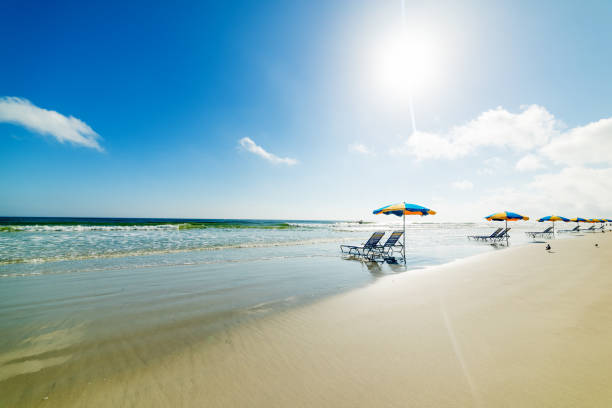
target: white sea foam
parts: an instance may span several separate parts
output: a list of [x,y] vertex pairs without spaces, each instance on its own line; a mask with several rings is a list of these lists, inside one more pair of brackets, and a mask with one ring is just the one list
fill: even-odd
[[3,230],[6,232],[80,232],[97,231],[140,231],[173,230],[179,230],[181,224],[144,225],[130,225],[128,226],[116,225],[39,225],[33,224],[35,225],[17,225],[11,226]]
[[0,265],[21,264],[38,264],[51,262],[70,261],[111,258],[128,257],[168,254],[198,251],[216,251],[232,249],[263,248],[311,245],[330,243],[339,243],[347,240],[349,238],[319,238],[315,239],[277,242],[254,242],[234,244],[194,247],[166,249],[150,249],[127,251],[122,251],[119,249],[115,252],[79,254],[64,254],[51,257],[39,258],[0,259]]

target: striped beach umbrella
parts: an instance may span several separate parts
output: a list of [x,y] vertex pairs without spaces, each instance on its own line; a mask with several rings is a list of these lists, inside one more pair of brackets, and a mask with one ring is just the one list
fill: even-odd
[[548,221],[552,222],[553,226],[553,236],[555,231],[554,229],[555,225],[553,224],[557,221],[569,222],[571,220],[569,219],[564,217],[553,215],[549,216],[543,217],[539,219],[538,218],[538,222],[544,222]]
[[600,227],[600,228],[602,231],[605,230],[605,224],[607,221],[607,219],[601,218],[595,220],[598,220],[595,222],[599,222],[601,224]]
[[576,222],[577,224],[578,227],[579,225],[579,223],[584,222],[582,223],[589,222],[587,219],[579,217],[575,217],[575,218],[570,219],[570,222]]
[[[425,216],[430,215],[434,215],[437,213],[435,211],[425,207],[409,203],[403,202],[385,206],[380,208],[373,211],[373,214],[384,214],[388,215],[391,214],[403,217],[403,251],[405,251],[405,241],[406,237],[405,230],[405,215],[418,215]],[[405,259],[405,253],[404,256]]]
[[434,215],[437,213],[430,209],[415,204],[411,204],[404,202],[402,203],[392,204],[378,209],[373,211],[373,214],[393,214],[397,216],[412,215]]
[[600,222],[600,219],[592,218],[593,219],[588,219],[588,223],[589,222],[593,224]]
[[[518,214],[513,212],[504,211],[502,212],[494,213],[488,216],[483,217],[489,221],[505,221],[505,227],[507,228],[507,221],[529,220],[529,217]],[[508,236],[506,233],[506,240],[508,243]]]
[[500,212],[492,214],[483,218],[487,219],[489,221],[506,221],[529,220],[529,217],[525,216],[512,212],[504,211],[505,212]]

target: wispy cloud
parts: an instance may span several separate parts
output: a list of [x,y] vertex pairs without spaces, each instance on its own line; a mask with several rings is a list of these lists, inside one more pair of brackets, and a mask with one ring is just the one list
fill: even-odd
[[363,144],[359,143],[354,143],[350,145],[349,146],[349,151],[367,155],[369,155],[373,154],[369,148]]
[[0,100],[0,122],[10,123],[22,126],[33,132],[54,137],[59,143],[69,142],[73,144],[95,149],[99,151],[104,151],[98,142],[99,136],[89,125],[79,119],[72,116],[67,117],[55,111],[44,109],[36,106],[26,99],[15,97],[2,97]]
[[453,189],[460,190],[470,190],[474,187],[473,183],[468,180],[461,180],[459,181],[453,182],[452,185]]
[[297,159],[289,158],[282,158],[268,152],[260,146],[256,144],[253,140],[248,137],[245,137],[239,140],[239,144],[245,149],[250,152],[263,158],[274,164],[279,164],[294,165],[298,163]]

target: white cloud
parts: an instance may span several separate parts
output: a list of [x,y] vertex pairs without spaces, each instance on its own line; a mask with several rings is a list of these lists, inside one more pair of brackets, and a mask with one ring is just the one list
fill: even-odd
[[454,158],[464,156],[467,152],[464,147],[458,146],[454,146],[452,141],[445,136],[430,132],[416,131],[406,141],[403,146],[391,149],[391,154],[402,154],[415,156],[419,159],[425,159]]
[[556,163],[575,165],[587,164],[604,163],[612,164],[612,118],[607,118],[579,127],[574,128],[551,141],[551,143],[541,149],[541,152]]
[[545,174],[536,176],[534,180],[529,186],[532,192],[537,192],[537,196],[549,201],[549,205],[564,211],[571,211],[568,216],[572,217],[584,212],[588,213],[582,216],[593,218],[598,217],[608,217],[612,215],[600,213],[611,211],[610,204],[612,200],[612,168],[597,169],[581,167],[568,167],[555,174]]
[[532,154],[528,154],[519,160],[516,164],[516,169],[522,172],[533,171],[540,169],[545,168],[545,165],[541,162],[540,158]]
[[68,142],[102,151],[103,150],[97,141],[100,137],[93,129],[84,122],[72,116],[67,117],[57,112],[37,107],[27,100],[22,98],[14,97],[2,97],[0,100],[0,122],[12,123],[23,126],[29,130],[44,135],[50,135],[61,143]]
[[480,175],[484,175],[488,176],[492,175],[496,173],[496,170],[491,168],[482,168],[477,170],[477,174]]
[[261,147],[256,144],[253,140],[247,137],[242,138],[238,141],[242,147],[248,151],[265,159],[272,163],[277,164],[295,165],[299,162],[292,158],[281,158],[273,154],[268,152]]
[[[447,203],[448,206],[464,206],[466,214],[476,215],[494,211],[512,210],[536,219],[544,215],[558,214],[570,217],[580,216],[589,218],[612,217],[612,117],[569,129],[543,107],[534,105],[522,108],[519,113],[514,114],[499,108],[485,112],[464,125],[451,128],[448,132],[415,132],[406,141],[404,145],[392,153],[409,154],[418,160],[431,159],[454,159],[467,156],[482,148],[489,148],[485,153],[491,153],[491,148],[505,149],[509,158],[491,157],[483,161],[474,171],[479,175],[489,175],[498,174],[496,184],[483,192],[482,197],[464,202]],[[450,185],[456,190],[474,189],[472,183],[466,180],[458,180]],[[516,177],[516,172],[510,177],[500,177],[514,171],[526,172],[538,171],[530,179],[526,176]]]
[[350,145],[349,146],[349,151],[354,152],[355,152],[367,155],[373,154],[365,145],[358,143],[354,143]]
[[505,169],[506,165],[506,161],[504,159],[497,157],[492,157],[487,159],[482,163],[485,165],[477,170],[477,174],[482,175],[492,175],[496,173],[501,169]]
[[543,107],[536,105],[531,106],[523,107],[521,113],[512,113],[500,107],[483,112],[475,119],[464,125],[452,127],[447,133],[438,133],[417,131],[413,133],[399,149],[393,149],[391,153],[412,155],[419,159],[432,159],[441,158],[452,159],[462,157],[471,153],[479,147],[507,147],[519,151],[525,151],[545,145],[553,137],[559,134],[559,129],[563,124]]
[[556,214],[572,218],[576,216],[591,218],[602,217],[612,217],[612,209],[609,205],[612,201],[612,168],[596,169],[581,167],[568,167],[556,173],[548,173],[536,175],[532,181],[526,184],[513,187],[502,187],[489,190],[480,200],[470,203],[474,208],[487,209],[491,211],[506,210],[515,211],[524,215],[530,216],[532,220],[547,215]]
[[460,180],[462,181],[457,181],[452,183],[452,187],[457,190],[470,190],[474,187],[473,183],[467,180]]

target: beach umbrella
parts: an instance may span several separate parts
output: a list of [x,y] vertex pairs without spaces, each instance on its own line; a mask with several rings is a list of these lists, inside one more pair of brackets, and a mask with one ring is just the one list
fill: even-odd
[[[495,213],[485,217],[483,217],[489,221],[505,221],[505,227],[507,228],[507,221],[529,220],[529,217],[518,214],[512,212],[504,211],[502,212]],[[506,240],[508,243],[508,237],[506,233]]]
[[577,227],[581,222],[584,223],[589,223],[590,221],[591,220],[579,217],[577,217],[570,219],[571,222],[575,222],[577,223]]
[[598,220],[600,219],[591,218],[593,219],[588,219],[588,222],[594,224],[600,221]]
[[578,217],[576,217],[569,220],[572,222],[576,222],[578,226],[580,222],[588,222],[588,220],[584,218]]
[[506,211],[503,212],[495,213],[485,217],[483,217],[489,221],[512,221],[525,220],[529,220],[529,217],[520,215],[520,214],[515,213]]
[[569,222],[570,220],[567,218],[559,216],[554,215],[543,217],[537,220],[540,222],[551,221],[553,224],[553,236],[554,234],[554,223],[557,221]]
[[[419,215],[423,216],[430,215],[434,215],[437,213],[435,211],[424,207],[419,205],[403,202],[385,206],[373,211],[373,215],[382,214],[388,215],[391,214],[403,217],[403,251],[405,251],[405,241],[406,237],[405,230],[405,215]],[[404,260],[405,258],[405,252],[404,254]]]

